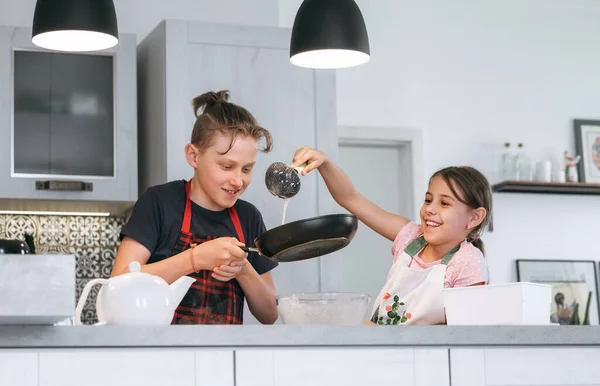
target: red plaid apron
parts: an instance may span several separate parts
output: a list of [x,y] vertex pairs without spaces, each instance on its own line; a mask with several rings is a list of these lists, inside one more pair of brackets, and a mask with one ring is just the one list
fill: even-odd
[[[196,279],[179,305],[175,312],[172,324],[243,324],[244,294],[238,282],[234,279],[227,282],[223,282],[213,278],[210,270],[202,270],[198,273],[194,272],[188,275]],[[191,219],[192,213],[190,196],[190,180],[185,184],[186,194],[186,203],[184,216],[179,237],[174,247],[172,255],[178,254],[190,248],[193,243],[199,244],[216,238],[214,237],[200,238],[190,232]],[[231,207],[228,211],[239,240],[245,244],[245,240],[239,217],[235,209]]]

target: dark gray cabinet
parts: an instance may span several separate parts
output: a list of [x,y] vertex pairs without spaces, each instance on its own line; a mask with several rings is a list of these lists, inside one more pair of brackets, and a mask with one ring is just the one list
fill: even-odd
[[42,50],[30,43],[30,32],[28,28],[0,27],[0,89],[0,209],[67,210],[72,209],[118,213],[137,199],[137,106],[136,83],[136,41],[133,35],[123,34],[117,47],[105,51],[85,53],[66,53]]

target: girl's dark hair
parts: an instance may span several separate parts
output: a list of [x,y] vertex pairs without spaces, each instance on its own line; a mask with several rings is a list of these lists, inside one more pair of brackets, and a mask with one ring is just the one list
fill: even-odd
[[492,192],[488,181],[484,175],[476,169],[468,166],[452,166],[440,170],[433,174],[429,181],[436,177],[441,177],[447,184],[456,198],[473,209],[483,207],[486,211],[485,217],[481,223],[469,233],[466,239],[485,254],[483,242],[480,237],[484,227],[489,223],[492,213]]
[[[254,116],[242,106],[229,102],[230,95],[228,90],[223,90],[216,92],[207,92],[193,99],[192,104],[196,118],[191,137],[191,143],[203,150],[210,146],[214,136],[218,133],[228,134],[232,137],[228,150],[221,154],[225,154],[232,148],[235,141],[238,136],[249,136],[258,141],[265,137],[266,145],[260,150],[266,153],[272,149],[272,137],[269,131],[258,124]],[[201,108],[203,113],[198,113]]]

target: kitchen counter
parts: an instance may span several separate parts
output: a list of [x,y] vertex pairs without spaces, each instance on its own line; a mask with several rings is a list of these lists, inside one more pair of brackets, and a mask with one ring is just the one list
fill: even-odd
[[94,347],[221,347],[225,348],[270,347],[354,347],[358,346],[379,347],[470,347],[539,346],[600,347],[600,326],[415,326],[393,327],[371,326],[275,326],[248,325],[243,326],[28,326],[0,326],[0,348],[61,348]]
[[600,372],[595,369],[600,359],[600,326],[409,326],[399,327],[357,326],[159,326],[152,327],[112,326],[0,326],[0,384],[26,386],[103,386],[128,386],[135,384],[150,386],[305,386],[357,385],[401,383],[408,386],[575,385],[600,384]]

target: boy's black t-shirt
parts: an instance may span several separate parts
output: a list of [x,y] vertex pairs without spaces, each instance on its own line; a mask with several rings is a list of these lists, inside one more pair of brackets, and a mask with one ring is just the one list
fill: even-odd
[[[152,253],[147,263],[153,263],[172,256],[173,248],[180,234],[186,202],[185,180],[179,180],[148,188],[140,197],[134,206],[131,217],[122,230],[120,236],[121,240],[126,236],[130,237],[146,247]],[[192,202],[191,232],[197,237],[204,239],[212,239],[218,237],[237,237],[234,226],[227,210],[217,211],[210,211]],[[266,231],[262,216],[256,207],[248,202],[238,199],[234,206],[237,212],[241,223],[246,245],[254,248],[254,239]],[[258,273],[262,274],[271,270],[279,264],[251,251],[248,255],[248,261]]]

